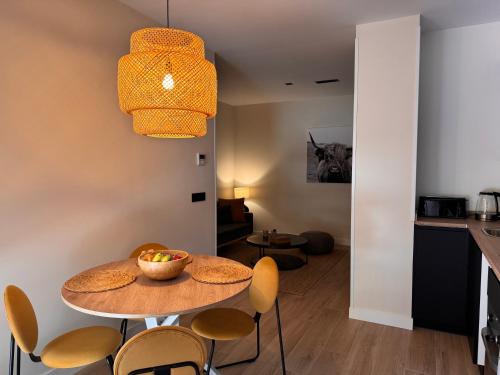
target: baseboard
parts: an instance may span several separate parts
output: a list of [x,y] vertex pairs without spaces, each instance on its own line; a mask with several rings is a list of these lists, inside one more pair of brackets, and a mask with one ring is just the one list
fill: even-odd
[[350,247],[350,238],[335,238],[336,245],[337,244],[343,246]]
[[364,309],[349,307],[349,318],[352,319],[365,321],[393,327],[401,328],[409,330],[413,330],[413,319],[407,316],[396,314],[380,311],[368,309]]
[[71,370],[69,369],[51,369],[41,374],[44,375],[69,375],[71,374]]

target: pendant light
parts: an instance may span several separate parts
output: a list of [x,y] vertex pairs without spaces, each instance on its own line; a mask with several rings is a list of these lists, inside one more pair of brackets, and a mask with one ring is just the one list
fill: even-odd
[[169,17],[169,4],[167,0],[167,28],[147,28],[136,31],[131,35],[130,54],[121,57],[118,64],[118,97],[121,111],[132,115],[134,131],[139,134],[162,138],[188,138],[205,136],[207,129],[206,120],[216,115],[217,91],[216,71],[213,64],[205,59],[204,42],[199,36],[186,31],[170,28]]

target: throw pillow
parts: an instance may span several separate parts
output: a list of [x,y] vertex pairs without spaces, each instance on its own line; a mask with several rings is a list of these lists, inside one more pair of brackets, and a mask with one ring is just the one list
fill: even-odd
[[244,208],[244,198],[241,198],[237,199],[219,199],[219,204],[221,207],[224,206],[229,206],[231,211],[231,213],[232,221],[236,223],[244,223],[245,221]]

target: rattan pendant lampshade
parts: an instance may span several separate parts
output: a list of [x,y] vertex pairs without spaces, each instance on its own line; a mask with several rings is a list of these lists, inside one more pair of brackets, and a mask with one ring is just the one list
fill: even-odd
[[118,66],[118,90],[120,110],[133,116],[133,126],[136,133],[153,137],[168,138],[185,138],[205,136],[207,129],[206,120],[216,115],[217,91],[216,72],[213,64],[205,59],[204,42],[199,36],[186,31],[169,28],[146,28],[134,32],[131,37],[130,54],[121,57]]

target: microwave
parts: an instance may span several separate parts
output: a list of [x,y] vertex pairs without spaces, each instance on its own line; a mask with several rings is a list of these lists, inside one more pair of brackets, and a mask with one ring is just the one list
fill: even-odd
[[467,217],[467,209],[466,207],[467,199],[463,197],[447,197],[425,196],[421,196],[419,199],[417,213],[418,217],[441,218],[448,218],[463,219]]

